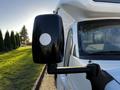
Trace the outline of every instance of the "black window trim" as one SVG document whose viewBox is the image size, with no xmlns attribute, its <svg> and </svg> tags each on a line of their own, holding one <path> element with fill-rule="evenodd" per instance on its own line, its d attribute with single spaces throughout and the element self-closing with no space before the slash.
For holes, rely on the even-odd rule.
<svg viewBox="0 0 120 90">
<path fill-rule="evenodd" d="M 120 3 L 120 0 L 92 0 L 96 2 L 100 2 L 111 3 Z"/>
</svg>

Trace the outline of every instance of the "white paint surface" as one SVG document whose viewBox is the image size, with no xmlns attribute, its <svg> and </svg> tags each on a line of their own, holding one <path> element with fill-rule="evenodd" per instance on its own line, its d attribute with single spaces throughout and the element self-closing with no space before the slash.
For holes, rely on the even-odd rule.
<svg viewBox="0 0 120 90">
<path fill-rule="evenodd" d="M 114 80 L 112 81 L 106 85 L 105 90 L 120 90 L 120 85 Z"/>
</svg>

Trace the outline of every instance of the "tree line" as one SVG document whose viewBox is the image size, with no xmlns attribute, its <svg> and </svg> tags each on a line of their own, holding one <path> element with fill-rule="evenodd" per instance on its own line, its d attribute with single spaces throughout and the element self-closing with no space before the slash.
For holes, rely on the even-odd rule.
<svg viewBox="0 0 120 90">
<path fill-rule="evenodd" d="M 14 34 L 14 31 L 11 31 L 11 36 L 8 31 L 5 33 L 5 37 L 3 40 L 3 36 L 1 30 L 0 31 L 0 52 L 9 51 L 17 48 L 20 47 L 20 37 L 18 33 Z"/>
<path fill-rule="evenodd" d="M 25 46 L 26 42 L 28 42 L 29 39 L 27 35 L 27 30 L 25 26 L 24 25 L 20 33 L 16 33 L 15 35 L 14 31 L 10 31 L 12 32 L 10 33 L 7 31 L 6 31 L 4 39 L 3 36 L 1 29 L 0 31 L 0 52 L 4 52 L 19 48 L 21 45 L 22 44 L 23 45 L 24 44 Z"/>
</svg>

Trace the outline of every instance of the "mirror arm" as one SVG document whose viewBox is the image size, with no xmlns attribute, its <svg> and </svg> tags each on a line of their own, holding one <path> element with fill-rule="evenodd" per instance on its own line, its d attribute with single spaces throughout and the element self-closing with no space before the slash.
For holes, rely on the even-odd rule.
<svg viewBox="0 0 120 90">
<path fill-rule="evenodd" d="M 91 76 L 96 76 L 99 68 L 98 69 L 99 65 L 97 64 L 88 64 L 87 67 L 56 67 L 58 66 L 54 64 L 51 64 L 47 65 L 47 72 L 50 74 L 67 74 L 80 73 L 86 73 L 90 76 L 93 75 Z"/>
</svg>

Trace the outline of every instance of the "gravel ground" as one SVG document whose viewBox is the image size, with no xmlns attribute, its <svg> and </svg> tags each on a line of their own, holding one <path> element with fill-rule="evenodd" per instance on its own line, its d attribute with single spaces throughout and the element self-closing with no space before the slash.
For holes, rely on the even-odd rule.
<svg viewBox="0 0 120 90">
<path fill-rule="evenodd" d="M 48 72 L 45 72 L 44 78 L 43 78 L 40 89 L 38 90 L 56 90 L 54 78 L 54 75 L 50 75 L 46 73 Z"/>
</svg>

